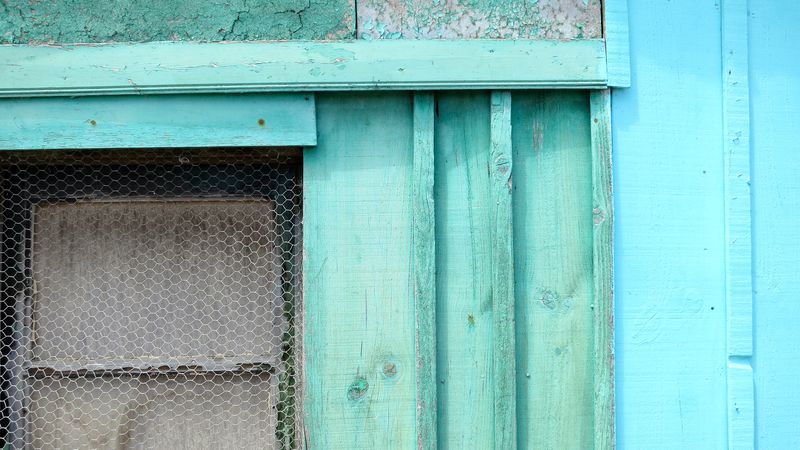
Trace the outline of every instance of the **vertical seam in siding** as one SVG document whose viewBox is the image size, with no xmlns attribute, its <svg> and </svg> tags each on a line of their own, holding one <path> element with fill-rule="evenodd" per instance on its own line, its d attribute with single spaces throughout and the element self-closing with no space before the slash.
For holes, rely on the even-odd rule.
<svg viewBox="0 0 800 450">
<path fill-rule="evenodd" d="M 754 386 L 751 360 L 753 351 L 752 256 L 751 244 L 750 147 L 749 130 L 750 124 L 748 66 L 748 21 L 747 0 L 724 0 L 721 5 L 723 90 L 722 94 L 724 139 L 725 253 L 727 340 L 727 429 L 728 449 L 753 449 L 755 445 Z"/>
</svg>

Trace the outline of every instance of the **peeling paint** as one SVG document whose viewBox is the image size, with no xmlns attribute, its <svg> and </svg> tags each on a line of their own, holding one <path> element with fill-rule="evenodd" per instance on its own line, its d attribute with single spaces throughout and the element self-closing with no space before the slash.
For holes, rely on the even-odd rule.
<svg viewBox="0 0 800 450">
<path fill-rule="evenodd" d="M 358 23 L 357 36 L 362 39 L 448 39 L 471 38 L 537 39 L 557 39 L 561 40 L 601 38 L 601 0 L 360 0 L 357 7 Z"/>
<path fill-rule="evenodd" d="M 29 44 L 54 43 L 80 43 L 178 41 L 218 41 L 347 39 L 354 37 L 355 15 L 355 0 L 172 0 L 167 2 L 156 0 L 120 0 L 108 2 L 98 2 L 90 0 L 0 0 L 0 43 Z"/>
</svg>

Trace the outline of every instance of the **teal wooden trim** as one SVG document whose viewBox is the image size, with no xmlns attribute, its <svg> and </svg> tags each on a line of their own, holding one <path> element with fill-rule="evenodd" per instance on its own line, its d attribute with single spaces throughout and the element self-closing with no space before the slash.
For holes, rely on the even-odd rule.
<svg viewBox="0 0 800 450">
<path fill-rule="evenodd" d="M 493 364 L 494 392 L 495 450 L 516 450 L 516 415 L 515 314 L 512 185 L 511 93 L 508 91 L 494 91 L 491 95 L 490 124 L 490 152 L 489 167 L 491 182 L 490 189 L 491 207 L 493 211 L 492 236 L 492 267 L 493 279 L 492 289 L 494 333 L 493 339 L 494 347 Z"/>
<path fill-rule="evenodd" d="M 752 367 L 753 341 L 753 295 L 751 233 L 750 166 L 750 121 L 748 63 L 748 11 L 747 0 L 724 0 L 722 4 L 722 51 L 725 205 L 725 253 L 726 277 L 728 449 L 751 449 L 755 447 L 754 384 Z"/>
<path fill-rule="evenodd" d="M 631 83 L 630 64 L 630 53 L 627 0 L 603 0 L 604 31 L 606 46 L 606 53 L 608 84 L 609 87 L 630 87 Z"/>
<path fill-rule="evenodd" d="M 59 98 L 1 99 L 0 104 L 3 114 L 0 118 L 0 150 L 107 148 L 268 146 L 316 146 L 315 102 L 312 94 L 248 94 L 244 95 L 146 96 Z"/>
<path fill-rule="evenodd" d="M 436 335 L 435 242 L 435 217 L 433 192 L 434 184 L 434 93 L 415 93 L 414 98 L 413 125 L 414 129 L 413 163 L 411 195 L 412 225 L 412 276 L 413 284 L 410 289 L 414 297 L 416 328 L 415 334 L 417 359 L 416 366 L 416 430 L 418 450 L 435 450 L 437 446 L 437 430 Z"/>
<path fill-rule="evenodd" d="M 305 42 L 197 43 L 175 42 L 99 45 L 45 46 L 0 46 L 0 97 L 189 93 L 232 93 L 255 92 L 394 89 L 405 90 L 445 89 L 578 88 L 604 87 L 606 83 L 606 56 L 602 40 L 550 41 L 475 40 L 380 40 L 376 41 Z"/>
<path fill-rule="evenodd" d="M 613 215 L 611 165 L 611 96 L 608 90 L 590 91 L 590 104 L 592 159 L 593 235 L 593 266 L 594 288 L 593 296 L 594 330 L 594 450 L 609 450 L 615 448 L 614 401 L 614 348 L 613 283 Z"/>
<path fill-rule="evenodd" d="M 593 285 L 592 156 L 589 93 L 585 91 L 532 91 L 514 93 L 512 105 L 513 181 L 516 314 L 518 448 L 592 449 L 594 444 L 594 334 Z"/>
<path fill-rule="evenodd" d="M 490 139 L 490 91 L 450 91 L 436 93 L 435 156 L 436 263 L 437 325 L 438 431 L 439 449 L 492 449 L 494 445 L 494 425 L 493 340 L 491 232 L 492 228 L 489 167 Z"/>
</svg>

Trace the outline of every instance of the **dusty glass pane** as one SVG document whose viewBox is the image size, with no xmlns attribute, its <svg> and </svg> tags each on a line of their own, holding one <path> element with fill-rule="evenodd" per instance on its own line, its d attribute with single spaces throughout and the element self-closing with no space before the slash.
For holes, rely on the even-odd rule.
<svg viewBox="0 0 800 450">
<path fill-rule="evenodd" d="M 277 381 L 267 374 L 243 374 L 235 376 L 167 376 L 149 377 L 43 378 L 31 382 L 32 394 L 29 412 L 33 433 L 31 441 L 32 449 L 52 449 L 252 449 L 276 448 L 276 431 Z"/>
<path fill-rule="evenodd" d="M 258 356 L 273 362 L 278 358 L 285 321 L 282 312 L 280 256 L 277 251 L 273 202 L 267 201 L 134 201 L 94 201 L 38 205 L 34 210 L 33 271 L 35 290 L 33 298 L 34 326 L 33 359 L 54 364 L 81 361 L 160 359 L 164 356 L 207 359 L 228 356 Z"/>
</svg>

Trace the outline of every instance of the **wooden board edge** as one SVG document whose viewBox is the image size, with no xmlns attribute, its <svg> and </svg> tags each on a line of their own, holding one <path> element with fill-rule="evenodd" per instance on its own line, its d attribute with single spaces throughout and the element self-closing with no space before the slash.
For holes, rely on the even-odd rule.
<svg viewBox="0 0 800 450">
<path fill-rule="evenodd" d="M 593 302 L 594 318 L 594 450 L 610 450 L 615 448 L 614 359 L 613 251 L 613 213 L 611 157 L 612 146 L 611 137 L 611 98 L 609 90 L 590 91 L 591 146 L 592 151 L 593 241 L 593 266 L 594 288 Z"/>
<path fill-rule="evenodd" d="M 394 40 L 309 42 L 308 41 L 213 43 L 168 42 L 95 45 L 41 46 L 0 45 L 0 97 L 166 94 L 380 90 L 589 88 L 605 87 L 607 83 L 605 43 L 601 40 L 551 41 L 517 40 Z"/>
<path fill-rule="evenodd" d="M 490 196 L 493 207 L 492 250 L 492 284 L 494 347 L 493 363 L 494 413 L 495 450 L 515 450 L 517 441 L 516 416 L 516 377 L 514 269 L 512 183 L 511 91 L 492 91 L 490 103 L 490 149 L 489 168 L 491 181 Z"/>
<path fill-rule="evenodd" d="M 0 119 L 0 150 L 38 150 L 61 149 L 226 147 L 254 146 L 259 147 L 315 146 L 317 142 L 315 99 L 312 93 L 270 93 L 233 96 L 215 95 L 176 96 L 64 97 L 56 98 L 0 99 L 0 107 L 6 112 Z"/>
<path fill-rule="evenodd" d="M 414 297 L 415 316 L 416 378 L 416 434 L 418 450 L 435 450 L 437 446 L 437 394 L 436 371 L 436 302 L 435 257 L 434 164 L 434 93 L 415 93 L 413 100 L 413 121 L 414 133 L 411 199 L 412 219 L 412 285 L 410 291 Z"/>
<path fill-rule="evenodd" d="M 752 362 L 753 350 L 753 273 L 751 232 L 752 228 L 750 177 L 751 173 L 748 37 L 748 11 L 747 0 L 725 0 L 721 6 L 722 42 L 722 56 L 724 155 L 725 258 L 727 342 L 727 435 L 729 449 L 753 449 L 755 445 L 755 398 Z"/>
<path fill-rule="evenodd" d="M 607 68 L 608 86 L 622 88 L 631 86 L 630 50 L 627 0 L 603 0 L 603 13 Z"/>
</svg>

